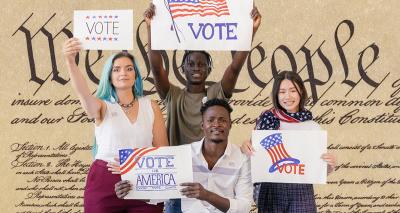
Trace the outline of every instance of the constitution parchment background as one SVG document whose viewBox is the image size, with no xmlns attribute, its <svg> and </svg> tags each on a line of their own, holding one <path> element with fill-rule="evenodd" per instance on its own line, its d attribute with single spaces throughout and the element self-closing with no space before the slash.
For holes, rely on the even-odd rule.
<svg viewBox="0 0 400 213">
<path fill-rule="evenodd" d="M 234 124 L 230 136 L 230 141 L 239 144 L 250 136 L 254 121 L 261 111 L 271 107 L 269 97 L 273 73 L 282 70 L 294 70 L 300 72 L 310 96 L 308 104 L 316 119 L 328 133 L 329 151 L 335 153 L 339 160 L 337 169 L 328 179 L 329 185 L 315 185 L 315 194 L 319 212 L 400 212 L 400 159 L 399 154 L 400 90 L 399 49 L 400 3 L 394 0 L 378 1 L 309 0 L 289 1 L 256 1 L 256 3 L 263 17 L 261 26 L 254 39 L 251 53 L 242 70 L 231 103 L 234 109 L 232 116 Z M 70 84 L 60 47 L 72 30 L 73 10 L 134 9 L 134 53 L 143 77 L 146 91 L 153 99 L 157 99 L 147 61 L 144 56 L 147 39 L 142 14 L 150 2 L 145 0 L 117 1 L 80 1 L 18 0 L 3 2 L 1 25 L 1 120 L 1 196 L 1 212 L 83 212 L 82 199 L 86 173 L 91 161 L 90 147 L 93 139 L 93 125 L 84 117 L 78 117 L 82 112 Z M 91 90 L 95 91 L 97 78 L 99 78 L 104 61 L 112 52 L 82 51 L 79 58 L 79 66 L 86 77 Z M 230 52 L 212 52 L 214 67 L 208 80 L 213 81 L 220 79 L 225 68 L 231 60 Z M 170 80 L 180 86 L 181 72 L 176 68 L 181 61 L 182 52 L 167 51 Z M 21 105 L 28 100 L 36 100 L 36 105 Z"/>
</svg>

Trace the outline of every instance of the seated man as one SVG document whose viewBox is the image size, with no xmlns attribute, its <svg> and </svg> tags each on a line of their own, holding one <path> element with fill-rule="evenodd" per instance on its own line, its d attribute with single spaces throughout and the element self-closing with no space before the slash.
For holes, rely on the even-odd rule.
<svg viewBox="0 0 400 213">
<path fill-rule="evenodd" d="M 228 143 L 228 137 L 231 126 L 231 121 L 230 114 L 233 110 L 225 100 L 217 99 L 213 99 L 206 102 L 201 108 L 202 118 L 202 129 L 205 136 L 202 140 L 190 144 L 192 151 L 193 173 L 194 183 L 181 183 L 182 188 L 181 193 L 191 199 L 182 199 L 182 212 L 235 212 L 246 213 L 250 211 L 252 199 L 252 186 L 250 172 L 250 162 L 249 158 L 242 154 L 238 146 Z M 118 197 L 122 198 L 127 194 L 131 187 L 128 181 L 121 181 L 115 185 L 115 190 Z"/>
</svg>

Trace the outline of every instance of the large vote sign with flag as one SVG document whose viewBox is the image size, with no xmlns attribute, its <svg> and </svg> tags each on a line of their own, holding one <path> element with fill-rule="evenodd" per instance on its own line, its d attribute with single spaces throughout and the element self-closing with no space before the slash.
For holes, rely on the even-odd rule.
<svg viewBox="0 0 400 213">
<path fill-rule="evenodd" d="M 293 183 L 303 183 L 322 184 L 326 183 L 327 169 L 327 164 L 320 158 L 322 154 L 326 152 L 327 140 L 327 135 L 326 131 L 305 131 L 301 130 L 289 131 L 263 130 L 254 130 L 252 134 L 252 144 L 255 150 L 255 154 L 251 158 L 252 182 L 270 182 Z"/>
<path fill-rule="evenodd" d="M 129 50 L 133 49 L 133 10 L 75 10 L 74 14 L 73 31 L 74 37 L 79 38 L 80 42 L 82 42 L 83 49 L 98 50 Z"/>
<path fill-rule="evenodd" d="M 252 32 L 252 20 L 250 14 L 253 7 L 253 0 L 243 0 L 239 1 L 233 0 L 153 0 L 156 10 L 156 14 L 153 18 L 151 25 L 152 36 L 151 34 L 152 49 L 164 49 L 171 50 L 175 49 L 188 50 L 250 50 L 251 46 Z"/>
<path fill-rule="evenodd" d="M 125 198 L 126 199 L 160 199 L 183 198 L 179 191 L 181 188 L 180 183 L 193 181 L 192 160 L 190 146 L 176 146 L 172 147 L 155 147 L 141 148 L 123 149 L 119 150 L 121 176 L 122 180 L 128 180 L 133 184 L 133 188 Z"/>
</svg>

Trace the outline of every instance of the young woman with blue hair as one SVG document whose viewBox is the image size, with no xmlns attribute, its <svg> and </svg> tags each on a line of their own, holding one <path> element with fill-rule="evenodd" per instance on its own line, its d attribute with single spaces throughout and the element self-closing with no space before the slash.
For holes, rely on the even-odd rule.
<svg viewBox="0 0 400 213">
<path fill-rule="evenodd" d="M 136 64 L 133 56 L 126 52 L 120 52 L 109 57 L 105 63 L 97 92 L 95 96 L 93 96 L 85 80 L 75 61 L 76 54 L 81 50 L 81 45 L 78 39 L 72 38 L 64 42 L 63 51 L 70 76 L 72 86 L 79 97 L 82 106 L 89 117 L 95 119 L 95 135 L 97 147 L 97 152 L 95 158 L 87 177 L 84 195 L 84 212 L 89 213 L 124 212 L 162 212 L 163 208 L 162 203 L 157 205 L 152 205 L 140 200 L 128 200 L 118 199 L 114 191 L 114 185 L 121 180 L 120 175 L 114 173 L 108 169 L 107 163 L 114 161 L 119 149 L 127 148 L 157 146 L 168 146 L 167 136 L 163 118 L 159 106 L 154 102 L 143 96 L 143 88 L 141 76 Z"/>
</svg>

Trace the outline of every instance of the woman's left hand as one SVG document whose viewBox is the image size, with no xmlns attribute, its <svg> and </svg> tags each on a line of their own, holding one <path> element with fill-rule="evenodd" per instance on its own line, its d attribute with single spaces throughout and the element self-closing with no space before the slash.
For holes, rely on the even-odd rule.
<svg viewBox="0 0 400 213">
<path fill-rule="evenodd" d="M 328 169 L 327 170 L 328 175 L 332 172 L 333 172 L 336 166 L 337 160 L 335 156 L 331 153 L 325 153 L 321 155 L 321 159 L 322 159 L 326 162 L 327 162 Z"/>
<path fill-rule="evenodd" d="M 125 180 L 122 180 L 115 184 L 115 191 L 116 195 L 119 199 L 123 199 L 129 192 L 133 187 L 131 183 L 129 181 Z"/>
<path fill-rule="evenodd" d="M 108 171 L 111 171 L 113 175 L 114 174 L 119 174 L 121 173 L 120 170 L 119 158 L 117 157 L 114 158 L 115 162 L 108 162 L 107 167 L 108 167 Z"/>
</svg>

